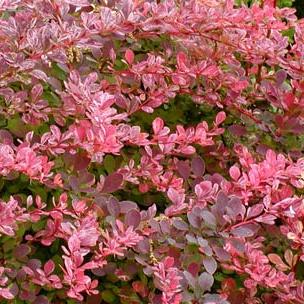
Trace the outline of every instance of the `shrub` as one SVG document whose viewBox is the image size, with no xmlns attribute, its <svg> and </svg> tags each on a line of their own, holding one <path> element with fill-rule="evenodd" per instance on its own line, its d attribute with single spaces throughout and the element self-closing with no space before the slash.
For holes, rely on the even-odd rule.
<svg viewBox="0 0 304 304">
<path fill-rule="evenodd" d="M 233 303 L 293 303 L 304 303 L 303 269 L 304 265 L 303 191 L 304 179 L 304 21 L 296 19 L 295 10 L 273 0 L 256 2 L 224 0 L 151 1 L 27 0 L 1 0 L 0 5 L 0 125 L 0 172 L 1 176 L 0 227 L 0 303 L 119 303 L 126 304 Z"/>
</svg>

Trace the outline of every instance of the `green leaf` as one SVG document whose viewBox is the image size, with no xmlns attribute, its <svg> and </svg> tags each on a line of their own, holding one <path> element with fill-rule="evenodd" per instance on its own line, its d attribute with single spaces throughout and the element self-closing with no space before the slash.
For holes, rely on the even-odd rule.
<svg viewBox="0 0 304 304">
<path fill-rule="evenodd" d="M 9 252 L 16 247 L 16 240 L 14 239 L 10 239 L 5 242 L 4 243 L 2 246 L 3 250 L 5 253 Z"/>
<path fill-rule="evenodd" d="M 295 28 L 294 30 L 294 28 L 290 28 L 287 30 L 283 30 L 282 33 L 283 36 L 288 37 L 289 43 L 293 43 L 294 39 Z"/>
<path fill-rule="evenodd" d="M 48 193 L 47 193 L 45 188 L 38 186 L 28 186 L 28 189 L 32 191 L 33 194 L 38 195 L 41 197 L 42 201 L 46 201 L 47 199 L 47 197 Z"/>
<path fill-rule="evenodd" d="M 56 254 L 54 253 L 58 252 L 60 245 L 60 240 L 58 239 L 56 239 L 53 243 L 50 248 L 50 252 L 53 254 Z"/>
<path fill-rule="evenodd" d="M 225 276 L 221 273 L 216 273 L 215 275 L 214 273 L 214 278 L 215 280 L 220 282 L 224 280 L 225 278 Z"/>
<path fill-rule="evenodd" d="M 58 96 L 51 91 L 45 91 L 42 96 L 43 99 L 47 100 L 50 106 L 53 107 L 59 107 L 61 105 L 61 101 Z"/>
<path fill-rule="evenodd" d="M 30 127 L 23 122 L 19 116 L 17 116 L 8 120 L 7 127 L 9 131 L 18 137 L 23 137 L 26 133 L 30 131 Z"/>
<path fill-rule="evenodd" d="M 7 189 L 11 194 L 15 194 L 22 188 L 20 183 L 11 183 L 13 184 L 9 184 L 7 187 Z"/>
<path fill-rule="evenodd" d="M 106 155 L 104 159 L 103 164 L 105 168 L 105 169 L 107 172 L 109 174 L 114 172 L 116 168 L 116 163 L 115 158 L 111 155 Z"/>
<path fill-rule="evenodd" d="M 107 303 L 113 303 L 115 302 L 117 298 L 114 293 L 110 290 L 105 290 L 101 292 L 102 299 Z"/>
<path fill-rule="evenodd" d="M 41 230 L 45 227 L 45 220 L 40 220 L 37 222 L 32 224 L 32 228 L 34 232 L 37 232 Z"/>
<path fill-rule="evenodd" d="M 52 259 L 56 266 L 56 268 L 63 264 L 63 260 L 61 256 L 57 254 L 58 255 L 53 256 Z"/>
<path fill-rule="evenodd" d="M 58 79 L 63 81 L 67 79 L 67 75 L 65 71 L 58 66 L 59 65 L 55 63 L 55 64 L 52 65 L 51 74 L 53 76 Z"/>
<path fill-rule="evenodd" d="M 16 233 L 16 236 L 21 239 L 25 233 L 26 231 L 26 226 L 24 224 L 20 224 L 18 227 L 18 229 Z"/>
</svg>

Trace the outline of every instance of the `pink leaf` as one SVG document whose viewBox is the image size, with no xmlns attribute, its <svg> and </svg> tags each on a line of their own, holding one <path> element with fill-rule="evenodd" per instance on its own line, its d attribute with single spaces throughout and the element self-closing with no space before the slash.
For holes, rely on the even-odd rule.
<svg viewBox="0 0 304 304">
<path fill-rule="evenodd" d="M 153 130 L 156 135 L 164 128 L 164 123 L 162 119 L 160 118 L 156 118 L 153 122 L 152 124 Z"/>
<path fill-rule="evenodd" d="M 279 255 L 275 254 L 268 254 L 268 258 L 272 263 L 276 265 L 276 266 L 279 270 L 284 271 L 288 270 L 289 268 L 283 261 Z"/>
<path fill-rule="evenodd" d="M 10 300 L 14 298 L 14 295 L 8 290 L 10 289 L 4 288 L 0 290 L 0 296 L 1 296 L 6 299 L 9 299 Z"/>
<path fill-rule="evenodd" d="M 134 61 L 134 52 L 132 50 L 128 49 L 127 49 L 125 53 L 125 59 L 129 65 L 133 65 L 132 64 Z"/>
<path fill-rule="evenodd" d="M 51 260 L 50 260 L 46 262 L 44 266 L 44 272 L 45 272 L 47 276 L 51 274 L 54 270 L 55 269 L 55 265 L 53 261 Z"/>
<path fill-rule="evenodd" d="M 226 117 L 226 113 L 222 111 L 220 112 L 216 115 L 215 123 L 216 125 L 220 125 L 221 123 L 225 121 Z"/>
<path fill-rule="evenodd" d="M 187 61 L 187 57 L 185 53 L 183 52 L 179 52 L 177 55 L 177 63 L 179 68 L 183 71 L 187 70 L 187 64 L 186 66 Z"/>
<path fill-rule="evenodd" d="M 173 267 L 174 263 L 174 258 L 172 257 L 166 257 L 163 263 L 164 263 L 165 270 L 166 269 L 172 267 Z"/>
<path fill-rule="evenodd" d="M 237 181 L 239 178 L 241 174 L 241 173 L 238 167 L 237 166 L 233 166 L 229 169 L 229 173 L 231 177 L 234 181 Z"/>
</svg>

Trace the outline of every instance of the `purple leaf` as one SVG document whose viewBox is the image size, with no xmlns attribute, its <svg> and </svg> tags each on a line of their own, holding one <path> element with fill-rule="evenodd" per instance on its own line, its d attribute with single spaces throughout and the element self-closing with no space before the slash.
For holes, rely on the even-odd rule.
<svg viewBox="0 0 304 304">
<path fill-rule="evenodd" d="M 15 297 L 18 295 L 19 289 L 18 285 L 15 283 L 13 283 L 10 287 L 9 289 L 10 291 L 14 296 Z"/>
<path fill-rule="evenodd" d="M 163 220 L 165 221 L 161 221 L 159 225 L 160 225 L 161 230 L 163 234 L 170 234 L 170 222 L 167 220 Z"/>
<path fill-rule="evenodd" d="M 238 216 L 236 215 L 241 215 L 242 219 L 244 217 L 246 210 L 246 209 L 239 198 L 237 197 L 232 197 L 229 201 L 227 210 L 229 210 L 229 212 L 227 212 L 232 218 L 236 218 Z"/>
<path fill-rule="evenodd" d="M 118 201 L 114 198 L 112 198 L 108 201 L 107 206 L 108 211 L 112 216 L 117 217 L 120 213 L 120 207 Z"/>
<path fill-rule="evenodd" d="M 41 268 L 41 261 L 37 259 L 32 259 L 28 261 L 27 266 L 33 270 L 36 270 L 37 268 Z"/>
<path fill-rule="evenodd" d="M 202 247 L 204 247 L 208 246 L 208 241 L 201 237 L 198 237 L 197 240 L 198 240 L 198 244 Z"/>
<path fill-rule="evenodd" d="M 181 219 L 179 218 L 174 218 L 173 222 L 173 226 L 177 229 L 183 231 L 188 231 L 189 228 L 187 223 Z"/>
<path fill-rule="evenodd" d="M 190 174 L 190 168 L 188 163 L 184 161 L 178 161 L 177 164 L 177 170 L 181 177 L 185 180 L 189 178 Z"/>
<path fill-rule="evenodd" d="M 201 224 L 200 209 L 199 207 L 194 207 L 191 211 L 191 212 L 187 214 L 188 220 L 191 225 L 195 228 L 199 228 Z"/>
<path fill-rule="evenodd" d="M 120 207 L 120 211 L 122 214 L 126 214 L 127 213 L 131 210 L 133 209 L 137 209 L 137 204 L 135 202 L 129 201 L 122 201 L 120 202 L 119 203 Z"/>
<path fill-rule="evenodd" d="M 144 238 L 143 240 L 139 241 L 138 245 L 137 243 L 137 248 L 140 253 L 145 254 L 146 254 L 150 252 L 150 244 L 148 238 Z"/>
<path fill-rule="evenodd" d="M 229 261 L 231 257 L 231 256 L 227 251 L 220 247 L 215 246 L 214 248 L 213 246 L 213 249 L 216 255 L 218 260 L 221 261 Z"/>
<path fill-rule="evenodd" d="M 242 136 L 246 134 L 246 132 L 247 132 L 245 127 L 238 125 L 235 124 L 230 126 L 229 125 L 228 130 L 229 132 L 233 134 L 231 135 L 238 136 Z"/>
<path fill-rule="evenodd" d="M 193 288 L 195 288 L 196 282 L 195 278 L 194 277 L 190 272 L 186 271 L 183 272 L 185 278 L 187 281 L 188 285 L 192 287 Z"/>
<path fill-rule="evenodd" d="M 4 144 L 6 144 L 12 146 L 13 144 L 13 138 L 10 132 L 6 130 L 0 130 L 0 142 Z"/>
<path fill-rule="evenodd" d="M 209 211 L 202 211 L 201 214 L 204 224 L 205 225 L 209 227 L 216 227 L 216 219 L 214 215 Z"/>
<path fill-rule="evenodd" d="M 276 84 L 278 87 L 281 86 L 286 79 L 287 78 L 287 74 L 285 70 L 279 70 L 278 72 L 277 70 L 276 77 Z"/>
<path fill-rule="evenodd" d="M 122 184 L 123 180 L 123 178 L 122 174 L 114 172 L 106 177 L 105 176 L 104 186 L 103 184 L 102 192 L 110 193 L 118 190 Z"/>
<path fill-rule="evenodd" d="M 234 236 L 239 237 L 250 237 L 254 235 L 256 230 L 256 225 L 249 224 L 245 224 L 241 226 L 233 229 L 231 231 Z"/>
<path fill-rule="evenodd" d="M 155 204 L 154 204 L 147 209 L 149 210 L 142 210 L 141 212 L 141 216 L 142 220 L 149 220 L 153 218 L 156 214 L 157 208 Z"/>
<path fill-rule="evenodd" d="M 197 244 L 198 244 L 198 242 L 195 236 L 188 234 L 187 233 L 186 238 L 188 242 L 188 243 Z"/>
<path fill-rule="evenodd" d="M 194 157 L 191 163 L 191 168 L 194 175 L 198 177 L 203 175 L 205 171 L 205 164 L 201 157 Z"/>
<path fill-rule="evenodd" d="M 207 256 L 203 258 L 203 264 L 207 272 L 212 275 L 213 274 L 214 274 L 217 268 L 217 264 L 214 258 L 212 257 Z"/>
<path fill-rule="evenodd" d="M 214 282 L 213 276 L 206 272 L 203 272 L 199 277 L 198 281 L 200 288 L 204 291 L 210 290 Z"/>
<path fill-rule="evenodd" d="M 94 275 L 100 277 L 106 275 L 106 273 L 104 269 L 105 268 L 96 268 L 91 270 Z"/>
<path fill-rule="evenodd" d="M 135 209 L 131 209 L 126 215 L 125 218 L 125 224 L 128 226 L 133 226 L 135 228 L 140 224 L 141 216 L 139 211 Z"/>
<path fill-rule="evenodd" d="M 27 256 L 31 251 L 31 250 L 30 246 L 29 246 L 25 244 L 21 244 L 17 247 L 16 248 L 14 252 L 14 256 L 18 259 L 21 259 Z"/>
<path fill-rule="evenodd" d="M 35 300 L 33 304 L 48 304 L 50 303 L 47 297 L 42 295 L 39 295 Z"/>
</svg>

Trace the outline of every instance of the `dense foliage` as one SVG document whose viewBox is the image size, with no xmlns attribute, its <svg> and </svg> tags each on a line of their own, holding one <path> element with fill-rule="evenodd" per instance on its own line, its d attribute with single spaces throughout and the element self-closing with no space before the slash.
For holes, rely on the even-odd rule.
<svg viewBox="0 0 304 304">
<path fill-rule="evenodd" d="M 197 303 L 212 304 L 304 303 L 304 46 L 304 20 L 298 19 L 292 1 L 174 0 L 107 0 L 103 1 L 73 0 L 0 0 L 0 192 L 0 303 L 83 303 L 162 304 Z"/>
</svg>

